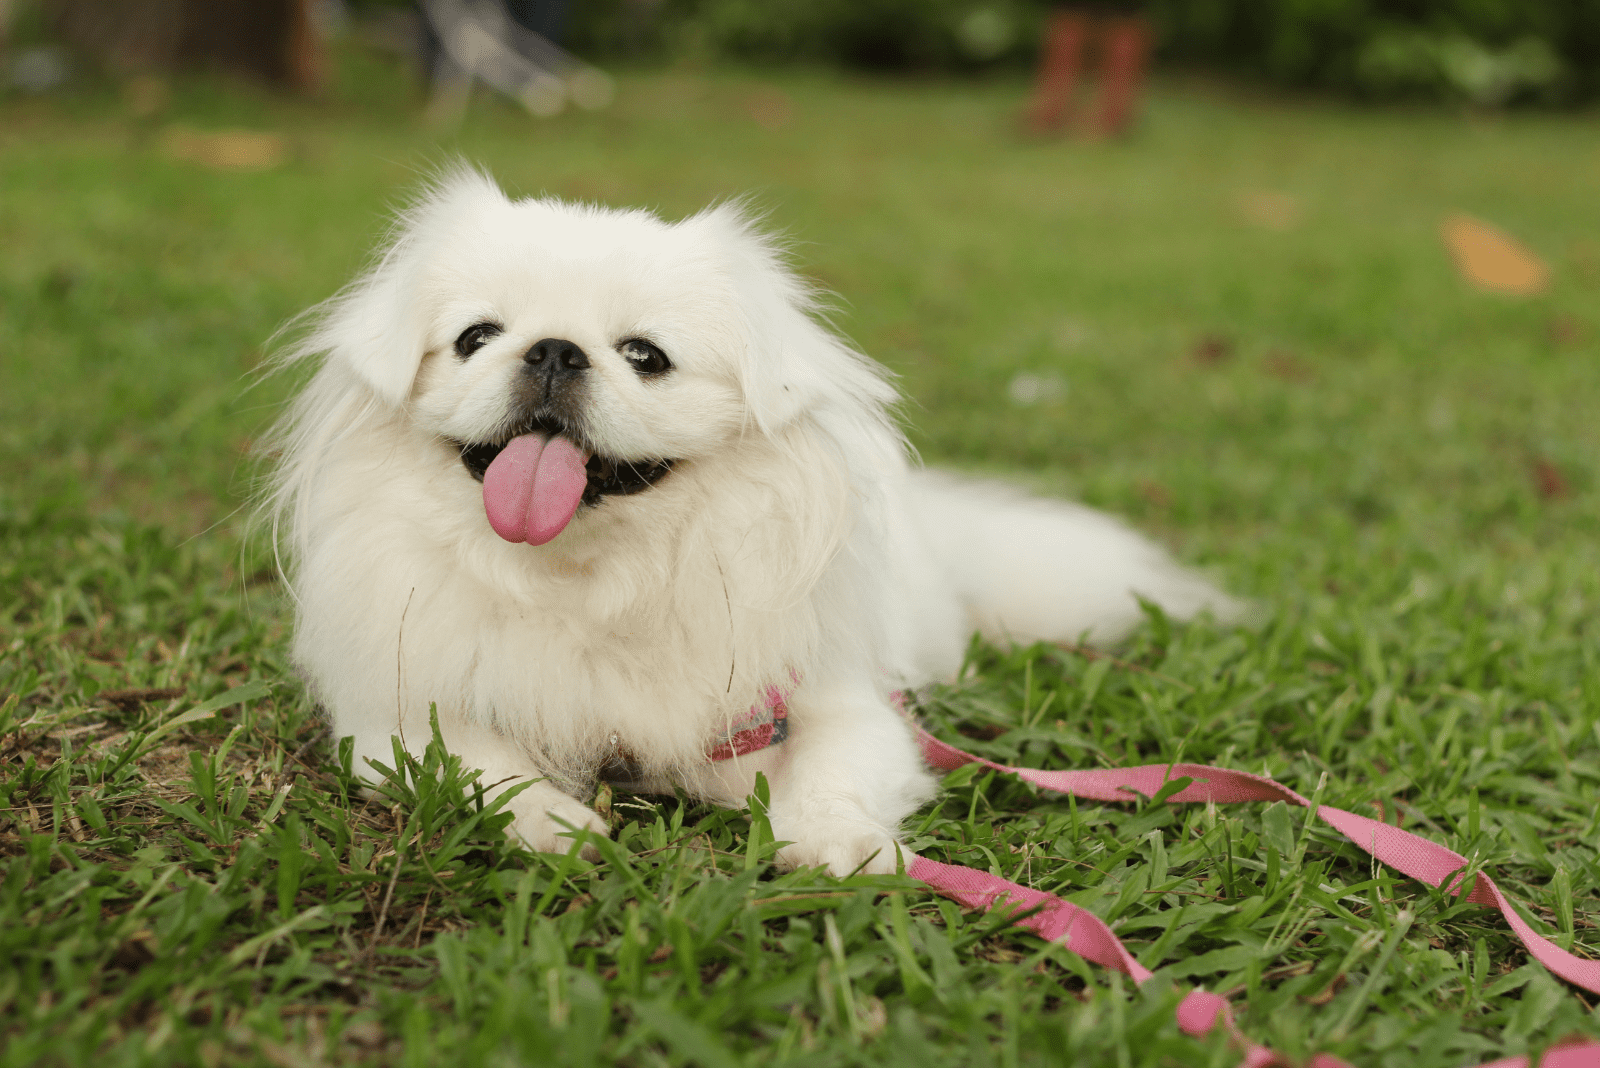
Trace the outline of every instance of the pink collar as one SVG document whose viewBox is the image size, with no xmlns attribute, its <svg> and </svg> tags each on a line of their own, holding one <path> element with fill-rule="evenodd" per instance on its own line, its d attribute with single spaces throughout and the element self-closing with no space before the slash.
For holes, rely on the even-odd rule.
<svg viewBox="0 0 1600 1068">
<path fill-rule="evenodd" d="M 789 729 L 787 699 L 793 691 L 774 686 L 768 686 L 761 704 L 752 706 L 746 714 L 730 725 L 726 733 L 706 751 L 706 761 L 716 763 L 755 753 L 780 744 L 788 738 Z M 613 734 L 611 751 L 594 772 L 598 780 L 628 790 L 638 789 L 644 778 L 643 768 L 630 751 L 618 744 L 618 738 Z"/>
<path fill-rule="evenodd" d="M 787 699 L 792 692 L 776 686 L 767 686 L 763 703 L 751 707 L 747 714 L 733 724 L 725 735 L 707 751 L 707 761 L 720 762 L 746 755 L 780 744 L 787 738 L 789 731 Z"/>
</svg>

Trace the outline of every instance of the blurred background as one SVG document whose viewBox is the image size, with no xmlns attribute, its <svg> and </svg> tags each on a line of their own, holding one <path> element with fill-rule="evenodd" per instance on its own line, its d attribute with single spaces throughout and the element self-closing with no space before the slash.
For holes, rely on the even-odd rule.
<svg viewBox="0 0 1600 1068">
<path fill-rule="evenodd" d="M 1125 513 L 1249 590 L 1328 589 L 1354 582 L 1403 591 L 1420 570 L 1470 571 L 1482 553 L 1552 562 L 1593 559 L 1577 529 L 1593 523 L 1600 273 L 1600 6 L 1588 0 L 1174 0 L 1071 8 L 1032 0 L 425 0 L 0 0 L 0 510 L 19 538 L 129 524 L 181 540 L 215 528 L 236 554 L 253 473 L 252 444 L 293 383 L 262 375 L 276 329 L 358 272 L 396 208 L 437 164 L 458 156 L 484 164 L 515 194 L 571 197 L 682 214 L 745 193 L 793 243 L 800 270 L 837 296 L 837 327 L 900 375 L 911 439 L 927 460 L 1002 475 Z"/>
<path fill-rule="evenodd" d="M 318 88 L 326 76 L 326 45 L 346 33 L 418 57 L 437 45 L 438 23 L 464 17 L 492 20 L 496 8 L 514 25 L 592 59 L 609 61 L 802 63 L 881 72 L 984 72 L 1032 67 L 1047 35 L 1052 6 L 1042 0 L 9 0 L 1 8 L 11 43 L 10 69 L 13 86 L 40 91 L 67 79 L 72 63 L 63 48 L 112 71 L 217 66 L 301 90 Z M 1482 105 L 1575 103 L 1600 92 L 1600 9 L 1585 0 L 1158 0 L 1146 3 L 1100 1 L 1056 6 L 1144 16 L 1150 23 L 1162 62 L 1245 75 L 1268 85 L 1327 90 L 1365 100 L 1462 100 Z"/>
</svg>

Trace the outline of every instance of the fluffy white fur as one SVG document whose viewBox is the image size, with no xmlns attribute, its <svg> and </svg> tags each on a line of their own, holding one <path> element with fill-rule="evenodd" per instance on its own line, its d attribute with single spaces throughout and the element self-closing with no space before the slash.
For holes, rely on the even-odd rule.
<svg viewBox="0 0 1600 1068">
<path fill-rule="evenodd" d="M 369 272 L 321 308 L 296 358 L 320 358 L 320 367 L 277 429 L 281 459 L 269 508 L 289 555 L 298 619 L 293 651 L 341 736 L 354 736 L 357 761 L 389 759 L 392 734 L 416 749 L 429 740 L 428 707 L 436 703 L 445 742 L 492 785 L 539 780 L 511 801 L 515 831 L 537 850 L 561 848 L 565 823 L 605 833 L 605 823 L 583 803 L 598 766 L 621 746 L 644 764 L 646 785 L 741 805 L 762 771 L 771 783 L 773 827 L 787 863 L 892 872 L 898 824 L 930 796 L 932 782 L 889 693 L 953 674 L 973 627 L 1000 639 L 1116 639 L 1138 619 L 1137 593 L 1180 617 L 1233 610 L 1228 599 L 1121 524 L 1087 509 L 913 469 L 888 410 L 896 396 L 880 368 L 819 325 L 812 296 L 736 206 L 717 207 L 682 221 L 548 200 L 510 200 L 484 175 L 463 169 L 444 179 L 399 220 L 394 238 Z M 481 490 L 449 441 L 495 440 L 507 423 L 511 380 L 535 340 L 568 338 L 591 357 L 580 429 L 598 452 L 623 459 L 680 461 L 655 487 L 581 508 L 566 530 L 545 546 L 503 542 L 486 520 Z M 758 701 L 766 686 L 793 681 L 788 741 L 732 762 L 707 763 L 706 747 Z M 643 379 L 616 350 L 623 339 L 644 336 L 668 353 L 673 371 Z M 463 329 L 486 320 L 505 331 L 466 360 L 452 346 Z"/>
</svg>

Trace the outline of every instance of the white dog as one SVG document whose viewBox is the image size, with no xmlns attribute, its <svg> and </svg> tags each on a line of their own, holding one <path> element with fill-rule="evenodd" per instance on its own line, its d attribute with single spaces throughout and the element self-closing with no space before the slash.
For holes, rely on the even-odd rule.
<svg viewBox="0 0 1600 1068">
<path fill-rule="evenodd" d="M 1138 594 L 1178 617 L 1233 611 L 1232 602 L 1137 535 L 1094 511 L 913 469 L 888 409 L 897 397 L 882 369 L 817 323 L 814 299 L 775 246 L 730 205 L 671 224 L 650 213 L 506 197 L 490 179 L 465 168 L 445 178 L 405 214 L 373 269 L 324 306 L 294 358 L 321 357 L 321 366 L 277 430 L 281 459 L 270 507 L 290 554 L 298 620 L 293 651 L 341 736 L 353 736 L 357 760 L 391 760 L 392 735 L 417 751 L 430 739 L 429 705 L 436 705 L 444 741 L 496 789 L 537 780 L 510 802 L 516 833 L 539 851 L 563 847 L 566 824 L 605 833 L 607 824 L 584 803 L 600 777 L 666 793 L 676 786 L 719 804 L 742 805 L 761 771 L 770 781 L 772 826 L 787 864 L 893 872 L 898 824 L 931 796 L 932 782 L 890 694 L 956 672 L 972 629 L 1003 640 L 1118 638 L 1139 619 Z"/>
</svg>

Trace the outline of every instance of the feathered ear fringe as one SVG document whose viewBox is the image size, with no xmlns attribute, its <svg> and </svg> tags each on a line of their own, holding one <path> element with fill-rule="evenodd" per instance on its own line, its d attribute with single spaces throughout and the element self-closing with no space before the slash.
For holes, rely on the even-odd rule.
<svg viewBox="0 0 1600 1068">
<path fill-rule="evenodd" d="M 346 364 L 371 390 L 380 402 L 394 408 L 404 405 L 424 352 L 425 324 L 421 321 L 418 294 L 427 245 L 459 231 L 461 216 L 485 206 L 505 203 L 507 198 L 491 177 L 466 163 L 457 162 L 440 171 L 408 206 L 400 210 L 368 269 L 336 295 L 295 319 L 285 330 L 305 330 L 299 340 L 287 349 L 280 363 L 291 364 L 315 356 Z"/>
<path fill-rule="evenodd" d="M 283 372 L 312 359 L 323 360 L 315 375 L 263 439 L 262 450 L 278 459 L 276 469 L 262 492 L 258 514 L 270 530 L 280 573 L 291 579 L 282 555 L 286 546 L 295 559 L 304 553 L 304 512 L 323 457 L 355 428 L 403 409 L 425 350 L 425 328 L 415 294 L 426 245 L 455 231 L 464 212 L 507 199 L 493 179 L 468 163 L 456 162 L 441 168 L 409 205 L 398 211 L 387 235 L 364 272 L 334 296 L 294 318 L 275 335 L 274 342 L 292 336 L 266 368 L 266 373 Z"/>
<path fill-rule="evenodd" d="M 794 273 L 779 242 L 759 229 L 747 202 L 735 200 L 714 206 L 678 224 L 712 244 L 726 264 L 745 318 L 746 340 L 740 366 L 741 385 L 752 423 L 763 433 L 772 435 L 804 412 L 841 401 L 878 414 L 887 425 L 887 409 L 898 397 L 884 369 L 848 345 L 821 321 L 823 308 L 816 292 Z"/>
</svg>

